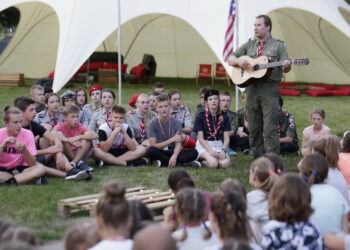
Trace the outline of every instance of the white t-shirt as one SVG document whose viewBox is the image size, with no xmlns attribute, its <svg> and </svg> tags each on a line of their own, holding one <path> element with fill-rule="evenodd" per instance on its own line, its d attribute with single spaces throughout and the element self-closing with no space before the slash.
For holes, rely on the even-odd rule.
<svg viewBox="0 0 350 250">
<path fill-rule="evenodd" d="M 337 189 L 332 186 L 328 184 L 313 184 L 310 189 L 312 198 L 311 205 L 314 210 L 313 214 L 310 217 L 310 221 L 318 228 L 321 235 L 323 236 L 330 232 L 336 233 L 342 231 L 342 220 L 349 210 L 348 204 L 342 195 Z"/>
<path fill-rule="evenodd" d="M 249 219 L 249 223 L 251 227 L 255 240 L 258 244 L 261 240 L 262 234 L 261 230 L 264 225 L 269 221 L 268 206 L 268 194 L 261 190 L 257 189 L 247 193 L 247 210 L 246 212 Z"/>
<path fill-rule="evenodd" d="M 323 124 L 321 130 L 319 131 L 315 131 L 314 129 L 314 125 L 312 125 L 308 127 L 303 130 L 303 136 L 306 140 L 307 141 L 316 141 L 330 134 L 331 131 L 330 131 L 329 127 Z"/>
<path fill-rule="evenodd" d="M 175 231 L 172 235 L 177 241 L 177 245 L 179 250 L 197 250 L 195 249 L 201 250 L 206 247 L 208 247 L 212 245 L 218 244 L 219 242 L 216 235 L 212 232 L 212 236 L 208 239 L 204 239 L 204 234 L 205 236 L 206 230 L 205 231 L 204 226 L 201 225 L 199 226 L 191 227 L 187 227 L 186 230 L 187 234 L 187 238 L 183 241 L 178 241 L 178 239 L 182 237 L 183 231 L 182 229 Z"/>
<path fill-rule="evenodd" d="M 88 250 L 127 250 L 131 250 L 133 245 L 133 241 L 129 239 L 121 241 L 117 240 L 104 240 L 98 243 L 98 244 Z"/>
<path fill-rule="evenodd" d="M 348 186 L 344 177 L 340 171 L 336 168 L 329 168 L 328 173 L 327 179 L 324 182 L 334 187 L 341 192 L 341 193 L 349 205 L 349 195 Z"/>
</svg>

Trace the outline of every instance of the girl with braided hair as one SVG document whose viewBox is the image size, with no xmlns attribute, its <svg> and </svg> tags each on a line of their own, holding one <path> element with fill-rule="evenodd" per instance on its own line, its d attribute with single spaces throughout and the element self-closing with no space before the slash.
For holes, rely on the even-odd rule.
<svg viewBox="0 0 350 250">
<path fill-rule="evenodd" d="M 96 221 L 97 229 L 102 239 L 103 240 L 90 250 L 113 250 L 111 249 L 127 250 L 132 249 L 132 240 L 128 239 L 129 235 L 129 231 L 131 227 L 132 221 L 130 213 L 130 209 L 128 201 L 125 198 L 125 194 L 126 188 L 121 184 L 117 182 L 112 182 L 104 186 L 104 191 L 102 195 L 97 204 L 96 211 Z"/>
<path fill-rule="evenodd" d="M 258 243 L 261 241 L 261 228 L 267 223 L 269 219 L 268 208 L 268 196 L 269 192 L 274 184 L 278 180 L 278 176 L 275 170 L 274 163 L 266 157 L 260 157 L 252 162 L 250 169 L 249 182 L 254 189 L 247 194 L 247 214 L 251 220 L 251 225 L 256 239 Z"/>
<path fill-rule="evenodd" d="M 247 222 L 246 207 L 246 203 L 242 195 L 236 192 L 228 191 L 220 191 L 213 194 L 211 201 L 211 210 L 209 214 L 210 224 L 213 231 L 215 232 L 219 239 L 219 243 L 206 248 L 204 249 L 209 250 L 214 250 L 221 249 L 225 242 L 231 239 L 240 240 L 247 242 L 251 241 L 252 235 L 251 237 L 250 229 Z M 253 249 L 260 249 L 256 244 L 250 243 L 250 247 Z"/>
<path fill-rule="evenodd" d="M 193 188 L 184 188 L 176 193 L 176 197 L 175 208 L 177 217 L 180 224 L 181 228 L 173 233 L 173 237 L 177 240 L 179 250 L 200 250 L 205 247 L 213 245 L 218 243 L 218 239 L 213 235 L 210 230 L 204 222 L 205 218 L 205 199 L 203 194 L 200 190 Z"/>
<path fill-rule="evenodd" d="M 301 175 L 310 189 L 312 199 L 311 201 L 311 205 L 315 212 L 310 216 L 310 220 L 319 230 L 322 237 L 329 232 L 337 233 L 343 231 L 341 230 L 347 231 L 347 225 L 346 216 L 349 210 L 348 204 L 340 192 L 331 185 L 324 183 L 328 173 L 328 163 L 325 157 L 320 154 L 316 153 L 307 156 L 299 162 L 298 167 Z"/>
</svg>

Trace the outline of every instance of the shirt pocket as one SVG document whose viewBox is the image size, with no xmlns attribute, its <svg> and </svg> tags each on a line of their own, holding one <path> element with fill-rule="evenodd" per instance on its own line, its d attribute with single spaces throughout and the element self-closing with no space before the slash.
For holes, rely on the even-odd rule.
<svg viewBox="0 0 350 250">
<path fill-rule="evenodd" d="M 278 48 L 277 47 L 273 47 L 273 48 L 266 51 L 265 56 L 268 57 L 270 63 L 271 62 L 275 62 L 279 60 Z"/>
</svg>

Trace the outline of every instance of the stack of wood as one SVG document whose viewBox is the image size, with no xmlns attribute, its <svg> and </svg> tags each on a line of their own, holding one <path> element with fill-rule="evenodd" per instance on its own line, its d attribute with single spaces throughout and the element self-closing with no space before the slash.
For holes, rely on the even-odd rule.
<svg viewBox="0 0 350 250">
<path fill-rule="evenodd" d="M 19 86 L 24 85 L 24 74 L 22 73 L 0 73 L 0 86 Z"/>
</svg>

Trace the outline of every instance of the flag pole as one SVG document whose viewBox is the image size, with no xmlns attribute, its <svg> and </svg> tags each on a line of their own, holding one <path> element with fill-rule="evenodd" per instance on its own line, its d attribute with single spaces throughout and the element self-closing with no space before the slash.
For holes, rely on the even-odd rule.
<svg viewBox="0 0 350 250">
<path fill-rule="evenodd" d="M 121 59 L 121 52 L 122 54 L 121 47 L 121 0 L 118 0 L 118 30 L 117 34 L 118 46 L 118 104 L 122 105 L 122 74 L 121 70 L 122 66 Z"/>
<path fill-rule="evenodd" d="M 239 0 L 236 0 L 236 9 L 235 26 L 236 26 L 234 30 L 235 33 L 234 38 L 235 39 L 234 44 L 234 51 L 238 49 L 239 43 L 239 8 Z M 239 93 L 240 91 L 238 86 L 236 84 L 235 86 L 235 94 L 236 92 L 235 101 L 235 108 L 236 112 L 238 111 L 239 107 Z"/>
</svg>

